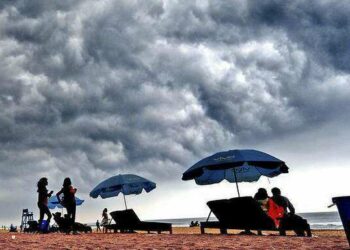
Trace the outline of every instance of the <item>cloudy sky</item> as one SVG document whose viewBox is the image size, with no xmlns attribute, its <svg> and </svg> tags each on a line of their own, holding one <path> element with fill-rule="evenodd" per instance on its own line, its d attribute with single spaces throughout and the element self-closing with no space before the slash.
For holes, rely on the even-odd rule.
<svg viewBox="0 0 350 250">
<path fill-rule="evenodd" d="M 93 221 L 100 216 L 101 208 L 118 209 L 123 207 L 122 197 L 106 200 L 93 200 L 88 197 L 89 192 L 100 180 L 119 173 L 136 173 L 157 182 L 158 188 L 149 194 L 128 198 L 129 203 L 143 219 L 207 216 L 208 210 L 205 204 L 207 200 L 236 196 L 234 185 L 227 183 L 208 186 L 196 186 L 193 181 L 181 182 L 182 172 L 200 159 L 215 152 L 235 148 L 253 148 L 265 151 L 287 162 L 291 173 L 270 180 L 262 179 L 257 183 L 241 185 L 242 195 L 252 195 L 257 188 L 279 186 L 295 205 L 299 212 L 326 211 L 332 196 L 349 194 L 350 133 L 348 128 L 350 105 L 350 1 L 203 1 L 116 1 L 110 0 L 92 1 L 17 1 L 3 0 L 0 5 L 0 223 L 19 222 L 21 209 L 27 207 L 37 214 L 36 199 L 36 181 L 43 176 L 49 177 L 49 188 L 58 191 L 65 176 L 70 176 L 80 198 L 86 199 L 84 206 L 77 211 L 80 221 Z"/>
</svg>

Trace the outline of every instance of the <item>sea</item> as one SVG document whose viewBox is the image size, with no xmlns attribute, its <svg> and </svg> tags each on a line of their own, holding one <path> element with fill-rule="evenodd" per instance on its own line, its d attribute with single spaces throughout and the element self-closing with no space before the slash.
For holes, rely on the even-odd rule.
<svg viewBox="0 0 350 250">
<path fill-rule="evenodd" d="M 339 230 L 343 228 L 338 212 L 313 212 L 309 213 L 297 213 L 302 217 L 308 220 L 308 222 L 310 225 L 311 229 L 327 230 L 337 229 Z M 148 220 L 150 221 L 159 222 L 172 223 L 173 227 L 189 227 L 192 221 L 194 222 L 198 221 L 199 222 L 207 221 L 207 217 L 194 217 L 192 218 L 188 218 L 166 219 L 162 219 Z M 217 219 L 214 217 L 210 217 L 208 221 L 214 221 Z M 95 223 L 89 223 L 87 224 L 95 228 Z"/>
<path fill-rule="evenodd" d="M 310 225 L 311 229 L 343 229 L 343 228 L 338 212 L 317 212 L 315 213 L 301 213 L 297 214 L 308 220 L 308 222 Z M 193 217 L 195 218 L 189 218 L 169 219 L 153 220 L 151 221 L 172 223 L 174 227 L 187 227 L 190 225 L 191 221 L 196 221 L 200 222 L 202 221 L 206 221 L 207 217 L 197 217 L 199 218 Z M 214 221 L 217 219 L 214 217 L 210 217 L 209 221 Z"/>
</svg>

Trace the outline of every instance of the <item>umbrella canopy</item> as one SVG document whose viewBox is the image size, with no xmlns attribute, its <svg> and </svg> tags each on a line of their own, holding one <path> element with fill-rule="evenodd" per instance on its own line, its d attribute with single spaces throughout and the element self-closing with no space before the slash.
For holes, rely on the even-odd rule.
<svg viewBox="0 0 350 250">
<path fill-rule="evenodd" d="M 130 174 L 125 174 L 123 175 L 117 175 L 109 178 L 103 181 L 99 184 L 89 193 L 92 198 L 97 198 L 99 195 L 103 199 L 118 196 L 121 192 L 124 196 L 125 207 L 127 208 L 125 200 L 125 195 L 136 194 L 140 194 L 144 189 L 147 193 L 156 188 L 156 183 L 139 176 Z"/>
<path fill-rule="evenodd" d="M 282 173 L 288 173 L 288 168 L 284 162 L 266 153 L 255 150 L 248 149 L 244 150 L 231 150 L 214 154 L 201 160 L 188 169 L 183 175 L 182 180 L 189 180 L 194 179 L 198 185 L 207 185 L 221 182 L 223 180 L 236 183 L 241 182 L 253 182 L 259 180 L 260 176 L 274 177 Z M 239 194 L 238 184 L 237 186 L 237 190 Z"/>
<path fill-rule="evenodd" d="M 59 208 L 63 208 L 63 207 L 58 201 L 56 196 L 53 196 L 49 198 L 48 204 L 48 208 L 51 209 L 55 209 L 56 207 Z M 83 200 L 82 200 L 77 197 L 75 197 L 76 205 L 78 206 L 83 205 L 81 204 L 85 201 Z"/>
</svg>

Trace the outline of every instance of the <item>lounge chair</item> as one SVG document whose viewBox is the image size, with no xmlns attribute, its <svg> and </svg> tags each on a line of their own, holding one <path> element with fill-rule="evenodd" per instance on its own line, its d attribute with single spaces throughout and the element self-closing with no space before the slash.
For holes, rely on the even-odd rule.
<svg viewBox="0 0 350 250">
<path fill-rule="evenodd" d="M 110 213 L 110 214 L 113 219 L 116 223 L 115 224 L 111 224 L 106 226 L 107 230 L 113 230 L 114 232 L 118 232 L 118 230 L 121 232 L 147 231 L 149 233 L 153 231 L 154 232 L 160 233 L 164 231 L 169 231 L 170 234 L 172 234 L 172 224 L 168 223 L 152 222 L 145 222 L 140 220 L 136 214 L 133 209 L 126 209 L 128 210 L 114 211 Z"/>
<path fill-rule="evenodd" d="M 59 231 L 62 232 L 67 232 L 70 230 L 70 226 L 69 219 L 64 217 L 62 217 L 60 212 L 57 212 L 53 214 L 53 217 L 55 221 L 59 228 Z M 92 232 L 92 228 L 89 226 L 88 225 L 77 222 L 75 222 L 72 229 L 78 232 L 90 233 Z"/>
<path fill-rule="evenodd" d="M 284 223 L 285 227 L 282 229 L 278 229 L 271 218 L 263 211 L 258 203 L 251 197 L 241 197 L 225 200 L 209 201 L 207 204 L 213 214 L 217 217 L 218 221 L 208 221 L 200 223 L 201 233 L 205 233 L 205 228 L 218 228 L 222 234 L 227 234 L 227 229 L 232 229 L 245 230 L 246 232 L 250 232 L 250 230 L 265 231 L 279 231 L 281 235 L 285 235 L 285 231 L 289 230 L 293 230 L 300 236 L 306 232 L 308 236 L 311 236 L 311 232 L 309 224 L 304 219 L 300 218 L 298 223 Z"/>
</svg>

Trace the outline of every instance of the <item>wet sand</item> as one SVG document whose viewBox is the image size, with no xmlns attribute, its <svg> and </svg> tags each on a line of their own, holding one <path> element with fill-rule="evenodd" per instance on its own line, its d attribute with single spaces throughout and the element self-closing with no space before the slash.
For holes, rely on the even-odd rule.
<svg viewBox="0 0 350 250">
<path fill-rule="evenodd" d="M 264 232 L 265 236 L 220 235 L 216 230 L 209 231 L 210 234 L 200 235 L 199 228 L 174 228 L 173 234 L 151 234 L 139 233 L 129 234 L 97 233 L 74 235 L 67 235 L 59 233 L 46 234 L 0 233 L 0 248 L 3 249 L 349 249 L 347 241 L 344 232 L 339 230 L 323 230 L 313 231 L 314 237 L 310 238 L 304 238 L 291 236 L 281 237 L 276 235 L 276 233 Z"/>
</svg>

